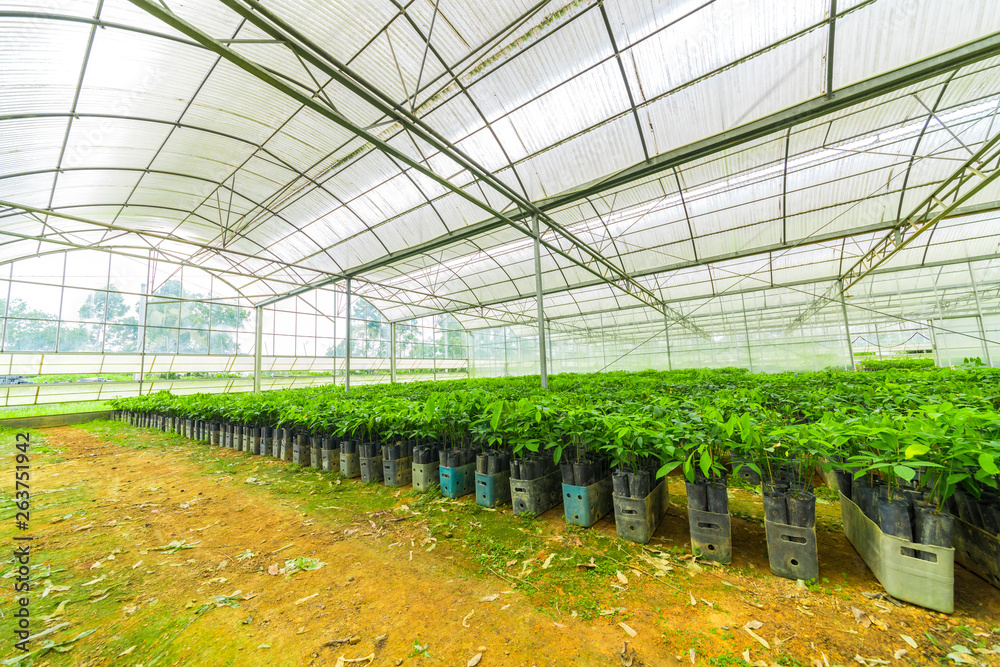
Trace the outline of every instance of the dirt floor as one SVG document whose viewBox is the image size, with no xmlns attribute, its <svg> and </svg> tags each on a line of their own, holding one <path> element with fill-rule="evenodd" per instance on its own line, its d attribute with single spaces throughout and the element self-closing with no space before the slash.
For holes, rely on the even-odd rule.
<svg viewBox="0 0 1000 667">
<path fill-rule="evenodd" d="M 691 561 L 682 483 L 671 480 L 672 507 L 647 549 L 616 538 L 613 516 L 586 530 L 565 524 L 560 507 L 532 520 L 478 507 L 471 495 L 458 501 L 363 483 L 109 421 L 32 433 L 31 471 L 33 558 L 32 633 L 54 630 L 30 643 L 37 652 L 17 664 L 140 665 L 339 665 L 360 665 L 729 665 L 986 664 L 1000 664 L 1000 591 L 956 565 L 954 614 L 946 616 L 890 599 L 840 531 L 838 506 L 830 493 L 818 506 L 820 581 L 799 583 L 770 575 L 759 500 L 751 489 L 733 489 L 733 564 L 724 566 Z M 2 566 L 8 583 L 0 598 L 0 635 L 8 642 L 0 654 L 13 660 L 14 562 Z M 12 472 L 3 479 L 5 504 L 0 537 L 11 545 L 15 536 Z M 13 469 L 14 434 L 5 432 L 0 448 Z"/>
</svg>

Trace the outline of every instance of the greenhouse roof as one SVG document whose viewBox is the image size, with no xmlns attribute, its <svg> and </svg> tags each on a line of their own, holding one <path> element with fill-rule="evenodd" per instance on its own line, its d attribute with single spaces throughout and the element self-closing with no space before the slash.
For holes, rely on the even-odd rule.
<svg viewBox="0 0 1000 667">
<path fill-rule="evenodd" d="M 0 0 L 0 262 L 80 247 L 203 267 L 255 302 L 344 278 L 392 322 L 449 310 L 469 328 L 536 318 L 532 217 L 539 217 L 546 317 L 555 318 L 649 306 L 684 324 L 684 303 L 768 288 L 795 292 L 806 306 L 915 214 L 939 185 L 973 170 L 985 182 L 873 273 L 1000 257 L 1000 186 L 993 182 L 991 143 L 1000 133 L 1000 3 L 978 0 L 830 0 L 562 1 L 348 0 L 61 0 L 40 6 L 29 0 Z"/>
</svg>

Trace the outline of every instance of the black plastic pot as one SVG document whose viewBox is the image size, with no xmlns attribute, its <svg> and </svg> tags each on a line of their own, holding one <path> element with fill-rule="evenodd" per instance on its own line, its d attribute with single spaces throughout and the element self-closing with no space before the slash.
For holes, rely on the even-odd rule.
<svg viewBox="0 0 1000 667">
<path fill-rule="evenodd" d="M 786 503 L 788 519 L 788 523 L 793 526 L 805 528 L 812 528 L 815 523 L 815 515 L 816 495 L 810 492 L 800 491 L 791 492 L 786 495 Z"/>
<path fill-rule="evenodd" d="M 785 496 L 782 491 L 768 490 L 763 493 L 762 497 L 765 516 L 765 520 L 775 523 L 789 525 L 788 515 Z"/>
<path fill-rule="evenodd" d="M 489 455 L 486 453 L 481 453 L 477 455 L 476 462 L 476 472 L 482 474 L 488 474 L 489 466 Z"/>
<path fill-rule="evenodd" d="M 486 475 L 495 475 L 505 471 L 504 462 L 504 458 L 502 453 L 495 452 L 487 455 L 487 468 Z"/>
<path fill-rule="evenodd" d="M 706 491 L 708 511 L 717 514 L 728 514 L 728 497 L 726 484 L 722 481 L 709 482 L 706 486 Z"/>
<path fill-rule="evenodd" d="M 587 460 L 583 460 L 573 463 L 574 475 L 577 486 L 589 486 L 596 483 L 595 472 L 593 463 Z"/>
<path fill-rule="evenodd" d="M 622 498 L 630 497 L 630 490 L 628 473 L 616 471 L 612 473 L 612 478 L 613 490 L 613 494 Z"/>
<path fill-rule="evenodd" d="M 938 512 L 934 505 L 924 504 L 915 506 L 915 528 L 914 533 L 915 541 L 926 545 L 950 548 L 952 547 L 952 534 L 954 523 L 952 515 L 946 512 Z"/>
<path fill-rule="evenodd" d="M 636 498 L 645 498 L 650 492 L 648 476 L 645 473 L 645 471 L 638 472 L 630 472 L 626 473 L 628 478 L 628 489 L 631 497 Z"/>
<path fill-rule="evenodd" d="M 890 499 L 878 499 L 878 507 L 879 525 L 883 533 L 911 541 L 913 540 L 913 533 L 909 513 L 909 503 L 903 498 L 897 496 Z"/>
<path fill-rule="evenodd" d="M 562 483 L 569 485 L 576 485 L 574 467 L 572 463 L 573 462 L 565 461 L 559 464 L 562 476 Z"/>
<path fill-rule="evenodd" d="M 852 498 L 853 476 L 850 470 L 835 470 L 836 480 L 841 494 L 850 499 Z"/>
<path fill-rule="evenodd" d="M 868 518 L 877 522 L 877 513 L 875 510 L 875 489 L 872 488 L 866 478 L 862 477 L 853 481 L 852 491 L 854 502 Z"/>
<path fill-rule="evenodd" d="M 687 502 L 690 509 L 701 511 L 708 511 L 707 490 L 704 484 L 685 482 L 687 491 Z M 631 485 L 632 480 L 631 476 L 629 480 Z"/>
<path fill-rule="evenodd" d="M 963 491 L 956 491 L 953 497 L 957 507 L 959 518 L 968 523 L 980 528 L 984 527 L 977 499 L 973 496 Z"/>
</svg>

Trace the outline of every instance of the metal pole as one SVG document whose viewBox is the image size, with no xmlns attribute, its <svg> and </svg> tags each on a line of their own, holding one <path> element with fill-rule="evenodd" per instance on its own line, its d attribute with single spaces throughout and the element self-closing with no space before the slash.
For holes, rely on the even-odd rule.
<svg viewBox="0 0 1000 667">
<path fill-rule="evenodd" d="M 967 266 L 969 271 L 971 283 L 977 309 L 980 333 L 983 343 L 983 348 L 985 352 L 987 366 L 993 367 L 989 346 L 989 342 L 986 335 L 982 311 L 976 283 L 973 270 L 971 266 L 971 262 L 967 262 Z"/>
<path fill-rule="evenodd" d="M 256 313 L 255 347 L 254 364 L 254 380 L 253 391 L 258 394 L 261 390 L 262 356 L 262 344 L 263 306 L 256 306 Z"/>
<path fill-rule="evenodd" d="M 392 322 L 390 326 L 390 383 L 396 383 L 396 342 L 397 336 L 396 323 Z"/>
<path fill-rule="evenodd" d="M 346 281 L 346 327 L 345 350 L 345 391 L 349 391 L 350 385 L 350 372 L 351 344 L 351 295 L 352 282 L 349 277 Z"/>
<path fill-rule="evenodd" d="M 748 363 L 750 372 L 753 373 L 752 349 L 750 341 L 748 326 L 748 320 L 745 305 L 745 298 L 743 294 L 741 294 L 741 302 L 743 313 L 745 336 L 748 355 Z"/>
<path fill-rule="evenodd" d="M 855 361 L 849 326 L 849 322 L 847 314 L 844 290 L 843 287 L 843 281 L 840 281 L 840 298 L 844 323 L 847 346 L 849 357 L 850 368 L 852 371 L 856 370 Z"/>
<path fill-rule="evenodd" d="M 936 306 L 938 313 L 939 328 L 944 329 L 943 320 L 943 313 L 937 291 L 936 286 L 937 279 L 936 277 L 934 283 L 932 286 L 934 293 Z M 947 363 L 943 365 L 950 366 L 952 365 L 952 361 L 946 333 L 942 336 L 943 348 Z"/>
<path fill-rule="evenodd" d="M 668 371 L 672 371 L 672 364 L 670 348 L 669 327 L 669 318 L 664 315 L 665 333 L 666 351 L 668 367 Z"/>
<path fill-rule="evenodd" d="M 534 253 L 538 331 L 541 388 L 547 389 L 548 385 L 545 337 L 545 326 L 541 269 L 540 258 L 540 237 L 538 215 L 534 214 L 532 220 L 532 229 L 534 237 Z"/>
</svg>

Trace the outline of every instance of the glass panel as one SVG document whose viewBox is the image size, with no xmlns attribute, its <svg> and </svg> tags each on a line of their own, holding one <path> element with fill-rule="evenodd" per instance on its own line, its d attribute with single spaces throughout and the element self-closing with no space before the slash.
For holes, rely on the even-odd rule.
<svg viewBox="0 0 1000 667">
<path fill-rule="evenodd" d="M 105 322 L 107 293 L 102 291 L 90 291 L 66 288 L 63 293 L 62 310 L 62 319 L 70 321 L 77 320 L 91 322 Z"/>
<path fill-rule="evenodd" d="M 58 287 L 20 283 L 11 283 L 11 295 L 7 317 L 58 320 L 62 289 Z"/>
<path fill-rule="evenodd" d="M 73 251 L 66 254 L 66 284 L 81 288 L 98 289 L 102 290 L 107 288 L 111 254 L 93 251 Z"/>
<path fill-rule="evenodd" d="M 179 346 L 178 350 L 180 353 L 197 354 L 208 354 L 209 350 L 209 331 L 199 330 L 181 329 L 179 336 Z"/>
<path fill-rule="evenodd" d="M 145 351 L 147 354 L 152 353 L 166 353 L 173 354 L 177 352 L 178 330 L 172 329 L 153 327 L 147 327 L 146 332 L 146 338 Z"/>
<path fill-rule="evenodd" d="M 211 335 L 211 348 L 210 353 L 214 355 L 232 355 L 237 353 L 237 335 L 234 333 L 213 331 Z M 252 337 L 248 336 L 249 342 L 252 346 Z"/>
<path fill-rule="evenodd" d="M 107 315 L 107 321 L 123 324 L 138 324 L 138 320 L 139 310 L 141 306 L 141 297 L 134 294 L 127 294 L 117 291 L 113 286 L 111 290 L 108 294 Z"/>
<path fill-rule="evenodd" d="M 106 329 L 104 350 L 106 353 L 117 352 L 140 352 L 139 339 L 139 326 L 127 326 L 107 325 Z"/>
<path fill-rule="evenodd" d="M 104 328 L 103 324 L 77 323 L 63 323 L 59 335 L 59 352 L 101 352 L 103 332 Z"/>
<path fill-rule="evenodd" d="M 180 303 L 176 301 L 162 302 L 152 302 L 152 298 L 151 301 L 147 306 L 147 325 L 153 327 L 179 327 Z"/>
<path fill-rule="evenodd" d="M 10 319 L 6 320 L 4 351 L 31 351 L 52 352 L 56 351 L 56 343 L 58 324 L 54 322 L 35 320 Z"/>
</svg>

